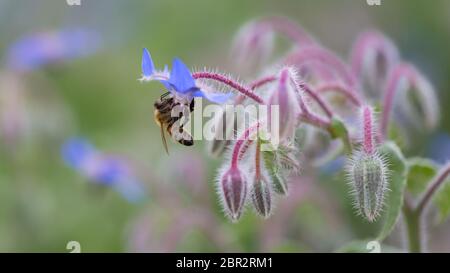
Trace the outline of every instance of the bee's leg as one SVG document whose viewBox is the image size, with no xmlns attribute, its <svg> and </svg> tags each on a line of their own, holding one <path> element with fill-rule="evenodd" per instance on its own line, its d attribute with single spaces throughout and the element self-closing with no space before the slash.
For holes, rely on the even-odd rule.
<svg viewBox="0 0 450 273">
<path fill-rule="evenodd" d="M 181 125 L 179 129 L 179 133 L 182 134 L 182 138 L 179 140 L 177 141 L 181 144 L 187 146 L 192 146 L 193 144 L 193 137 L 187 132 L 186 132 L 183 127 L 184 125 L 185 124 Z"/>
<path fill-rule="evenodd" d="M 160 99 L 162 99 L 169 95 L 170 94 L 172 93 L 169 92 L 167 92 L 163 94 L 160 96 Z"/>
<path fill-rule="evenodd" d="M 171 98 L 170 98 L 163 101 L 159 101 L 155 103 L 155 107 L 161 112 L 166 115 L 167 114 L 170 116 L 173 103 L 173 99 Z"/>
<path fill-rule="evenodd" d="M 187 146 L 192 146 L 193 144 L 193 139 L 191 135 L 185 131 L 182 131 L 183 137 L 179 140 L 177 141 L 181 144 Z"/>
<path fill-rule="evenodd" d="M 189 106 L 190 112 L 193 112 L 195 104 L 195 102 L 194 97 L 191 101 L 190 105 Z"/>
<path fill-rule="evenodd" d="M 192 146 L 193 144 L 193 139 L 191 135 L 183 129 L 183 125 L 179 126 L 178 128 L 174 127 L 173 126 L 178 119 L 179 118 L 173 118 L 168 124 L 167 130 L 170 136 L 178 142 L 183 145 L 188 146 Z M 177 128 L 179 132 L 174 132 Z"/>
</svg>

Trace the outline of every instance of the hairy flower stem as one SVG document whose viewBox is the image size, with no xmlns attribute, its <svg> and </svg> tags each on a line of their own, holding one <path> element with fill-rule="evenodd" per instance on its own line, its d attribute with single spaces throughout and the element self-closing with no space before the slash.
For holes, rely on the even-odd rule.
<svg viewBox="0 0 450 273">
<path fill-rule="evenodd" d="M 381 136 L 384 140 L 387 137 L 389 122 L 391 114 L 393 107 L 395 96 L 399 89 L 399 85 L 401 84 L 401 80 L 405 78 L 411 83 L 415 82 L 417 77 L 416 72 L 412 66 L 408 64 L 400 64 L 395 67 L 389 80 L 387 84 L 386 91 L 383 102 L 383 109 L 381 123 Z"/>
<path fill-rule="evenodd" d="M 270 76 L 266 76 L 261 78 L 257 80 L 256 80 L 250 84 L 250 89 L 253 90 L 257 89 L 258 88 L 264 86 L 264 85 L 275 81 L 277 78 L 277 77 L 272 75 Z"/>
<path fill-rule="evenodd" d="M 416 210 L 419 214 L 423 214 L 422 213 L 426 208 L 429 203 L 432 199 L 437 191 L 440 187 L 445 182 L 447 178 L 450 174 L 450 163 L 449 163 L 441 169 L 441 170 L 422 197 L 418 203 Z"/>
<path fill-rule="evenodd" d="M 316 127 L 322 129 L 326 131 L 332 136 L 336 136 L 333 126 L 332 122 L 330 120 L 326 120 L 319 116 L 307 111 L 308 112 L 302 112 L 299 116 L 299 120 Z M 342 139 L 344 146 L 345 153 L 349 155 L 352 154 L 353 148 L 353 146 L 350 138 L 347 133 L 345 138 L 343 137 Z"/>
<path fill-rule="evenodd" d="M 374 152 L 374 146 L 373 127 L 372 129 L 373 124 L 372 115 L 372 111 L 370 107 L 364 105 L 363 110 L 363 134 L 364 132 L 363 141 L 363 148 L 365 153 L 369 155 L 373 154 Z"/>
<path fill-rule="evenodd" d="M 230 87 L 234 89 L 244 95 L 252 99 L 256 102 L 260 104 L 264 104 L 264 100 L 253 92 L 252 91 L 252 90 L 237 82 L 230 78 L 223 75 L 217 73 L 207 72 L 196 72 L 192 74 L 192 75 L 194 79 L 210 79 L 216 81 L 217 81 Z"/>
<path fill-rule="evenodd" d="M 312 113 L 306 112 L 302 112 L 299 116 L 299 120 L 319 128 L 324 129 L 328 131 L 330 131 L 331 125 L 330 121 L 323 118 L 319 116 Z"/>
<path fill-rule="evenodd" d="M 440 187 L 442 186 L 450 174 L 450 162 L 441 169 L 441 170 L 431 183 L 427 190 L 419 200 L 418 204 L 414 209 L 406 199 L 405 199 L 403 211 L 404 216 L 408 233 L 409 249 L 410 252 L 421 252 L 423 245 L 423 240 L 422 223 L 427 207 Z"/>
<path fill-rule="evenodd" d="M 303 86 L 302 84 L 294 81 L 294 84 L 296 88 L 298 99 L 298 101 L 301 112 L 299 116 L 299 120 L 327 131 L 330 135 L 334 136 L 335 134 L 331 118 L 325 119 L 315 114 L 309 110 L 304 101 L 300 90 L 302 90 Z M 348 154 L 351 154 L 352 150 L 352 144 L 348 134 L 342 141 L 344 142 L 345 149 Z M 344 126 L 346 124 L 341 124 Z"/>
<path fill-rule="evenodd" d="M 323 64 L 333 69 L 345 83 L 347 85 L 353 88 L 357 88 L 357 81 L 353 74 L 345 63 L 335 55 L 327 50 L 316 46 L 317 47 L 308 47 L 294 52 L 287 56 L 285 60 L 285 64 L 300 67 L 306 63 L 313 61 Z"/>
<path fill-rule="evenodd" d="M 260 140 L 256 141 L 255 162 L 255 175 L 256 181 L 260 181 L 261 176 L 260 155 L 261 151 L 260 150 Z"/>
<path fill-rule="evenodd" d="M 301 89 L 305 91 L 312 99 L 314 99 L 324 112 L 325 113 L 327 117 L 331 119 L 333 116 L 333 112 L 325 101 L 308 85 L 304 83 L 300 83 L 300 85 Z"/>
<path fill-rule="evenodd" d="M 302 95 L 299 90 L 302 90 L 303 86 L 301 83 L 294 82 L 297 91 L 298 101 L 301 112 L 299 116 L 299 120 L 327 131 L 330 135 L 334 136 L 336 135 L 334 131 L 332 120 L 331 118 L 325 119 L 317 115 L 309 110 L 304 101 Z M 347 133 L 347 135 L 342 140 L 344 144 L 346 153 L 351 155 L 352 151 L 352 143 Z M 345 125 L 343 122 L 342 124 L 344 127 Z"/>
<path fill-rule="evenodd" d="M 330 120 L 326 120 L 319 116 L 311 112 L 307 106 L 306 105 L 302 96 L 301 91 L 304 90 L 305 84 L 293 80 L 293 83 L 295 87 L 295 89 L 297 93 L 298 102 L 301 112 L 299 118 L 303 121 L 319 127 L 322 128 L 328 128 L 332 125 L 331 124 Z"/>
<path fill-rule="evenodd" d="M 240 151 L 239 160 L 242 160 L 244 156 L 253 142 L 253 140 L 251 139 L 247 139 L 243 146 L 242 146 Z"/>
<path fill-rule="evenodd" d="M 257 122 L 257 123 L 244 131 L 244 132 L 239 138 L 236 142 L 236 143 L 233 149 L 231 162 L 231 166 L 232 168 L 236 168 L 238 164 L 239 159 L 241 156 L 241 149 L 246 141 L 247 141 L 253 132 L 253 131 L 258 129 L 260 125 L 259 126 L 259 122 Z"/>
<path fill-rule="evenodd" d="M 356 95 L 356 92 L 345 86 L 341 84 L 337 83 L 328 83 L 320 86 L 315 89 L 318 94 L 328 92 L 334 92 L 338 93 L 342 95 L 356 106 L 361 106 L 362 104 L 360 97 Z"/>
<path fill-rule="evenodd" d="M 249 86 L 252 91 L 254 91 L 259 88 L 269 83 L 275 82 L 274 81 L 278 78 L 275 76 L 270 75 L 272 76 L 266 76 L 256 80 L 251 83 L 250 84 Z M 239 104 L 243 102 L 246 97 L 245 95 L 241 94 L 236 98 L 235 103 L 235 104 Z"/>
<path fill-rule="evenodd" d="M 331 118 L 333 117 L 333 113 L 331 109 L 328 105 L 322 98 L 319 94 L 319 93 L 314 90 L 308 85 L 305 83 L 300 83 L 301 88 L 318 104 L 327 116 L 327 117 Z M 277 78 L 276 76 L 267 76 L 262 78 L 261 78 L 250 84 L 251 91 L 252 90 L 254 90 L 264 85 L 272 82 L 278 79 Z"/>
</svg>

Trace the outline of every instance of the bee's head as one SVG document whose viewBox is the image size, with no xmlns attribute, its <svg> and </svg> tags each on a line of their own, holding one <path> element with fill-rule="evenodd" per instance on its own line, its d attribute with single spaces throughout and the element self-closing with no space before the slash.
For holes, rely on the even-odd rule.
<svg viewBox="0 0 450 273">
<path fill-rule="evenodd" d="M 169 92 L 162 94 L 160 98 L 155 101 L 154 106 L 156 109 L 160 109 L 165 108 L 173 104 L 174 100 L 174 96 Z"/>
</svg>

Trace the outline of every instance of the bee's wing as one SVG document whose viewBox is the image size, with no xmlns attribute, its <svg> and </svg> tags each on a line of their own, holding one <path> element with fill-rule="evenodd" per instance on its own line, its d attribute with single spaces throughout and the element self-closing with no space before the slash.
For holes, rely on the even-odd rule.
<svg viewBox="0 0 450 273">
<path fill-rule="evenodd" d="M 164 147 L 167 154 L 169 154 L 168 149 L 168 147 L 164 131 L 164 126 L 161 125 L 160 127 L 161 131 L 161 136 Z"/>
</svg>

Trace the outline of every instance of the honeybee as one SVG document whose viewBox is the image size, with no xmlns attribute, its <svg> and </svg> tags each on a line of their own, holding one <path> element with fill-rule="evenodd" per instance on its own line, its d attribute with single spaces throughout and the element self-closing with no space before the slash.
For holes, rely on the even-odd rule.
<svg viewBox="0 0 450 273">
<path fill-rule="evenodd" d="M 176 102 L 173 95 L 169 92 L 167 92 L 160 97 L 154 104 L 155 109 L 154 114 L 155 121 L 161 129 L 161 136 L 165 150 L 168 154 L 167 140 L 166 142 L 165 131 L 172 137 L 181 144 L 187 146 L 192 146 L 194 142 L 192 136 L 187 132 L 183 128 L 184 124 L 188 121 L 189 115 L 194 109 L 194 98 L 190 101 L 189 105 L 181 105 L 180 102 Z M 181 107 L 181 111 L 174 111 L 176 107 Z M 179 125 L 181 118 L 184 117 L 184 121 Z M 187 109 L 190 111 L 182 111 Z"/>
</svg>

